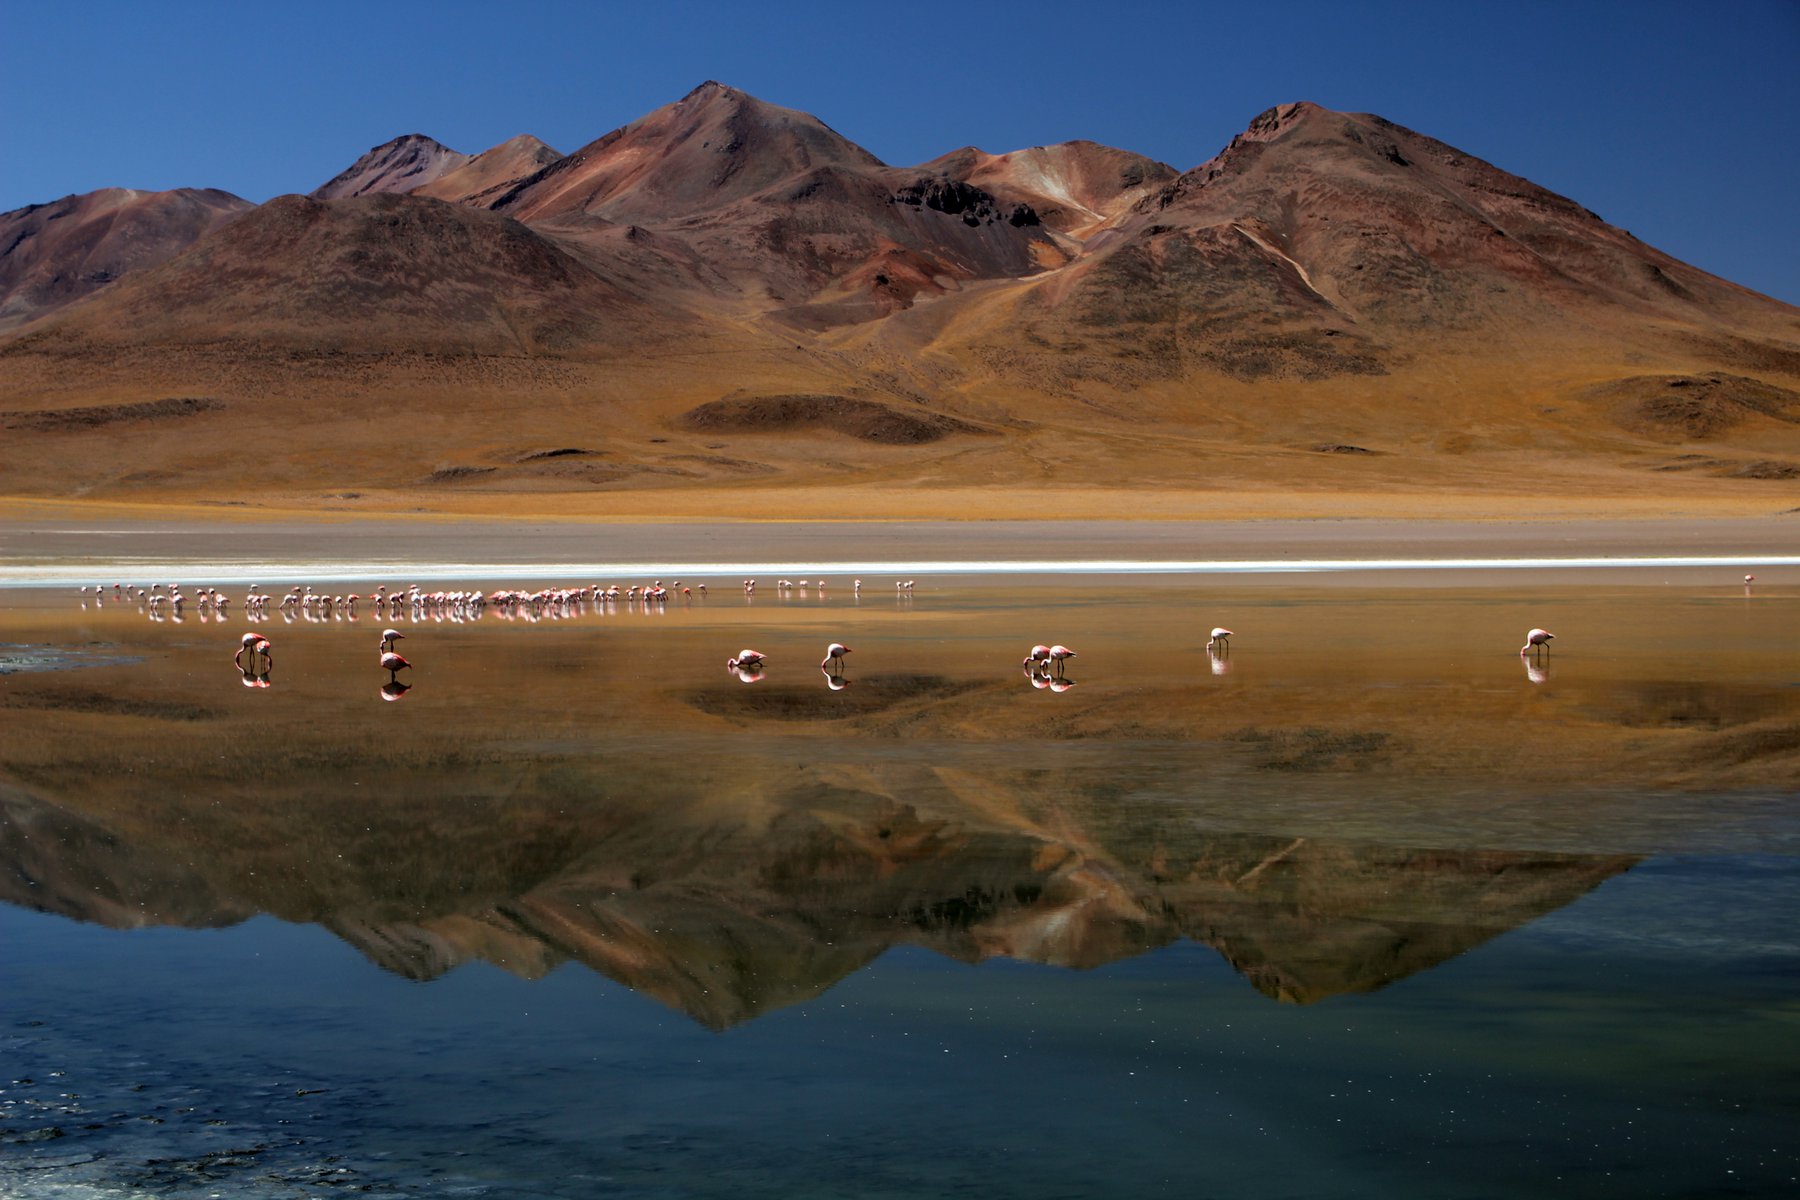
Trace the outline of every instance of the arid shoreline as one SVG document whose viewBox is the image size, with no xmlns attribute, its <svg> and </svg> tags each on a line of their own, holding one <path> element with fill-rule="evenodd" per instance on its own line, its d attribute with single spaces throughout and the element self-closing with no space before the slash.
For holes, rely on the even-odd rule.
<svg viewBox="0 0 1800 1200">
<path fill-rule="evenodd" d="M 575 563 L 877 562 L 1070 563 L 1128 560 L 1153 562 L 1428 559 L 1623 558 L 1792 556 L 1800 553 L 1800 514 L 1767 515 L 1466 518 L 1311 517 L 1250 519 L 746 520 L 573 516 L 521 518 L 496 515 L 222 512 L 200 506 L 151 507 L 0 500 L 0 566 L 19 570 L 162 562 L 228 565 L 254 562 L 315 563 L 341 577 L 354 577 L 363 565 L 385 570 L 397 565 L 442 563 L 555 567 Z"/>
</svg>

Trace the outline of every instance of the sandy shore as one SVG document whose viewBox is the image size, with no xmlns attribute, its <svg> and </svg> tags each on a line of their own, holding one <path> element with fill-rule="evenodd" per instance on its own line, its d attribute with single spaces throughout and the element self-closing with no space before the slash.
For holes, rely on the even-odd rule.
<svg viewBox="0 0 1800 1200">
<path fill-rule="evenodd" d="M 1800 515 L 1608 519 L 1446 520 L 1349 518 L 1198 520 L 874 521 L 522 520 L 469 516 L 218 515 L 203 509 L 135 510 L 13 504 L 0 510 L 0 573 L 8 583 L 59 582 L 72 570 L 133 578 L 166 565 L 228 577 L 257 564 L 303 565 L 325 576 L 348 578 L 431 564 L 557 568 L 576 564 L 863 563 L 1074 563 L 1127 560 L 1148 562 L 1366 560 L 1700 558 L 1732 560 L 1800 556 Z M 1770 583 L 1797 568 L 1768 567 Z"/>
<path fill-rule="evenodd" d="M 196 507 L 160 510 L 0 503 L 0 561 L 13 564 L 119 560 L 315 560 L 352 566 L 363 562 L 566 563 L 570 561 L 902 561 L 1285 560 L 1401 558 L 1626 558 L 1800 554 L 1800 513 L 1752 516 L 1461 518 L 1238 518 L 1234 520 L 962 520 L 701 520 L 697 518 L 505 518 L 501 516 L 386 516 L 219 513 Z"/>
</svg>

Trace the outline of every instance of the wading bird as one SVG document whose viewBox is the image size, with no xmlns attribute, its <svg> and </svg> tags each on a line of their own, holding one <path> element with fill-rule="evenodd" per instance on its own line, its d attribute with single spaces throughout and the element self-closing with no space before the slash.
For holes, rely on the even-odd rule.
<svg viewBox="0 0 1800 1200">
<path fill-rule="evenodd" d="M 825 657 L 820 664 L 821 668 L 831 672 L 841 672 L 843 663 L 843 656 L 851 652 L 851 648 L 839 643 L 833 642 L 828 646 Z"/>
<path fill-rule="evenodd" d="M 270 642 L 266 637 L 254 632 L 247 632 L 240 638 L 240 646 L 233 659 L 234 664 L 247 673 L 253 672 L 257 656 L 270 657 Z M 251 663 L 248 667 L 242 660 L 245 654 L 251 655 Z"/>
<path fill-rule="evenodd" d="M 1554 639 L 1554 635 L 1540 628 L 1534 628 L 1528 631 L 1526 643 L 1520 650 L 1520 656 L 1524 657 L 1536 650 L 1539 654 L 1547 656 L 1547 642 Z"/>
<path fill-rule="evenodd" d="M 1059 644 L 1049 647 L 1048 657 L 1054 664 L 1057 675 L 1063 674 L 1066 660 L 1077 656 L 1073 650 Z"/>
<path fill-rule="evenodd" d="M 1229 640 L 1233 635 L 1233 631 L 1222 627 L 1213 627 L 1207 647 L 1210 650 L 1216 648 L 1225 653 L 1229 653 Z"/>
</svg>

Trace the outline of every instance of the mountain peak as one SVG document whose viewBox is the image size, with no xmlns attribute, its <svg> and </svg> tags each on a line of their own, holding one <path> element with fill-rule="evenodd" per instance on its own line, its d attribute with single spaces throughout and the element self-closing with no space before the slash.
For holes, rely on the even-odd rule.
<svg viewBox="0 0 1800 1200">
<path fill-rule="evenodd" d="M 508 213 L 524 219 L 578 213 L 626 222 L 719 208 L 824 167 L 880 168 L 881 161 L 809 114 L 775 105 L 709 79 L 682 98 L 609 133 L 563 159 L 540 180 L 499 202 Z"/>
<path fill-rule="evenodd" d="M 334 199 L 387 192 L 410 192 L 467 163 L 471 156 L 452 150 L 424 134 L 408 133 L 372 148 L 348 168 L 309 194 L 314 199 Z"/>
</svg>

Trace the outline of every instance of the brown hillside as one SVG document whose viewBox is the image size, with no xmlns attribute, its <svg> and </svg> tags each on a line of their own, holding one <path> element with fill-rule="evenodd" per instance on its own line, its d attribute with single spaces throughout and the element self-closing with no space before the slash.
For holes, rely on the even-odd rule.
<svg viewBox="0 0 1800 1200">
<path fill-rule="evenodd" d="M 164 263 L 208 233 L 254 207 L 249 201 L 215 189 L 179 189 L 160 193 L 111 188 L 0 214 L 0 331 L 15 327 L 96 292 L 120 277 Z"/>
<path fill-rule="evenodd" d="M 409 134 L 372 148 L 347 169 L 309 193 L 310 198 L 320 200 L 348 198 L 385 193 L 407 193 L 467 164 L 471 157 L 450 149 L 423 134 Z"/>
<path fill-rule="evenodd" d="M 357 199 L 320 201 L 294 196 L 277 198 L 159 269 L 135 276 L 34 336 L 33 344 L 61 349 L 75 343 L 171 345 L 241 342 L 312 351 L 396 351 L 450 354 L 579 354 L 642 335 L 648 323 L 636 299 L 587 269 L 555 244 L 508 218 L 428 200 L 380 193 Z"/>
<path fill-rule="evenodd" d="M 966 489 L 1118 489 L 1123 494 L 1397 497 L 1446 495 L 1686 499 L 1767 508 L 1800 469 L 1800 311 L 1668 258 L 1570 200 L 1380 117 L 1288 104 L 1266 111 L 1214 158 L 1180 175 L 1130 152 L 1078 142 L 995 155 L 965 149 L 910 169 L 889 167 L 815 118 L 712 83 L 566 156 L 521 136 L 470 160 L 416 136 L 387 144 L 339 179 L 345 187 L 413 191 L 328 201 L 284 196 L 0 340 L 0 493 L 127 496 L 176 481 L 198 493 L 294 504 L 348 493 L 367 506 L 485 507 L 518 492 L 657 491 L 755 490 L 830 516 L 846 484 L 866 485 L 877 510 Z M 287 455 L 277 464 L 241 453 L 274 420 Z M 45 242 L 40 276 L 77 271 L 82 256 Z M 376 404 L 406 435 L 370 442 L 362 422 Z"/>
<path fill-rule="evenodd" d="M 560 159 L 560 153 L 531 135 L 521 134 L 477 155 L 463 164 L 411 189 L 412 194 L 485 208 L 493 197 Z"/>
<path fill-rule="evenodd" d="M 1081 242 L 1110 226 L 1134 205 L 1175 179 L 1179 172 L 1165 164 L 1134 153 L 1082 140 L 994 155 L 969 146 L 928 162 L 922 169 L 941 171 L 958 180 L 985 189 L 1005 204 L 1029 206 L 1046 226 Z"/>
</svg>

